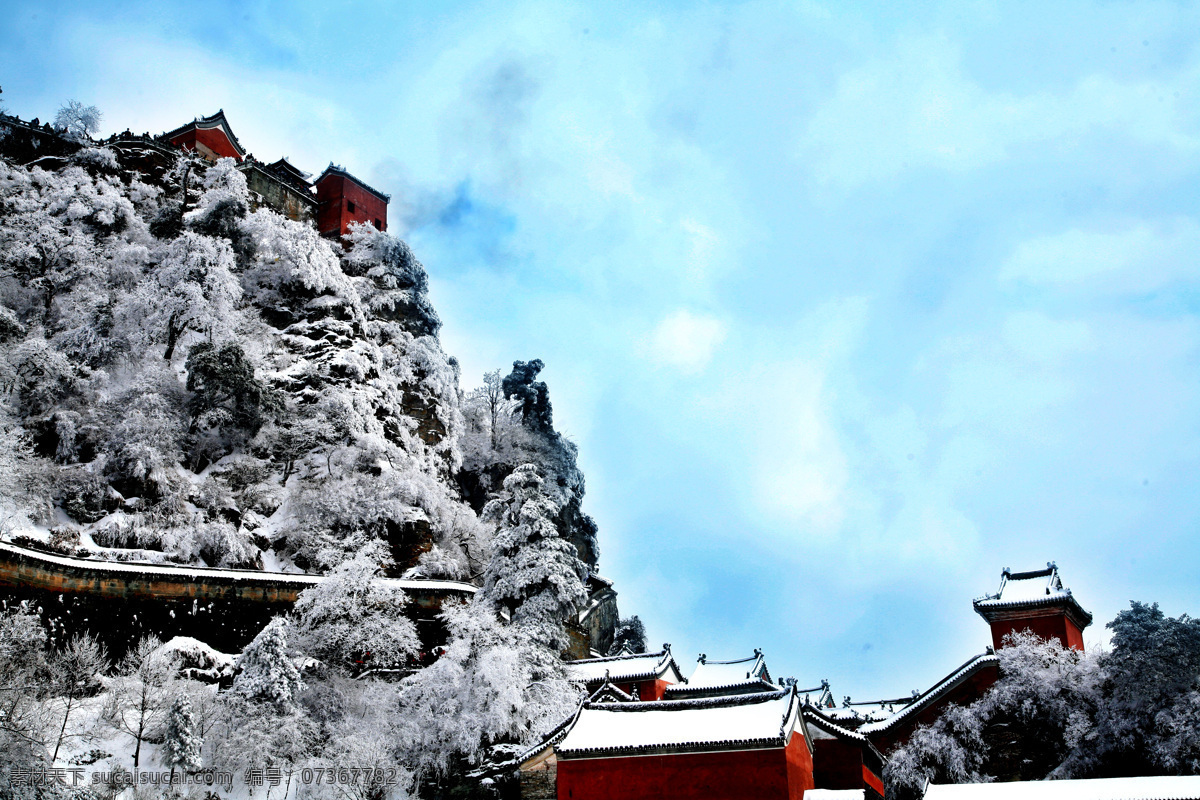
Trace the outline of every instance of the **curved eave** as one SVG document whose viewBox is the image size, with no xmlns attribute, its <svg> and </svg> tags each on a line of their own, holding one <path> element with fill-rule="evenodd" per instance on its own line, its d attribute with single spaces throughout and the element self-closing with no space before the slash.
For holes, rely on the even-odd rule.
<svg viewBox="0 0 1200 800">
<path fill-rule="evenodd" d="M 756 680 L 742 681 L 726 684 L 710 686 L 673 685 L 667 689 L 672 694 L 697 694 L 717 692 L 726 692 L 736 689 L 750 689 L 754 692 L 777 691 L 779 687 L 766 681 L 760 679 Z"/>
<path fill-rule="evenodd" d="M 1092 614 L 1086 611 L 1071 594 L 1059 594 L 1041 598 L 1017 601 L 1005 601 L 993 598 L 983 598 L 973 602 L 973 609 L 989 623 L 1009 612 L 1031 611 L 1046 609 L 1060 609 L 1081 629 L 1086 628 L 1093 620 Z"/>
<path fill-rule="evenodd" d="M 212 116 L 195 119 L 191 122 L 163 134 L 158 138 L 170 140 L 192 129 L 201 130 L 211 130 L 219 128 L 223 131 L 240 158 L 245 158 L 247 151 L 241 145 L 228 123 L 222 109 Z"/>
</svg>

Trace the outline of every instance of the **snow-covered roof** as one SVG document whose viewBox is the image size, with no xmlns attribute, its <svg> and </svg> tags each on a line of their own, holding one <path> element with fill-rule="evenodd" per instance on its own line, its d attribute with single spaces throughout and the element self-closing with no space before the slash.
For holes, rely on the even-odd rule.
<svg viewBox="0 0 1200 800">
<path fill-rule="evenodd" d="M 784 747 L 798 728 L 807 737 L 799 712 L 800 704 L 794 690 L 787 690 L 709 699 L 628 703 L 585 704 L 569 730 L 555 748 L 560 758 L 574 758 L 715 750 Z"/>
<path fill-rule="evenodd" d="M 592 703 L 617 702 L 635 702 L 638 698 L 633 695 L 622 690 L 606 678 L 599 686 L 588 698 L 587 702 Z"/>
<path fill-rule="evenodd" d="M 678 681 L 682 679 L 682 673 L 672 656 L 669 644 L 664 644 L 662 652 L 656 653 L 628 654 L 596 658 L 575 660 L 566 664 L 569 676 L 573 680 L 589 684 L 603 681 L 607 678 L 614 683 L 623 683 L 654 678 Z"/>
<path fill-rule="evenodd" d="M 1006 800 L 1010 798 L 1024 800 L 1200 800 L 1200 776 L 1149 776 L 1138 777 L 971 784 L 930 784 L 924 796 L 925 800 Z"/>
<path fill-rule="evenodd" d="M 866 736 L 837 724 L 820 710 L 812 706 L 806 705 L 802 709 L 802 714 L 812 739 L 836 739 L 854 744 L 862 748 L 865 765 L 880 775 L 886 760 Z"/>
<path fill-rule="evenodd" d="M 206 578 L 224 579 L 250 584 L 256 583 L 291 584 L 306 588 L 322 581 L 324 576 L 312 574 L 275 572 L 255 570 L 212 568 L 183 565 L 152 564 L 95 560 L 56 555 L 26 548 L 7 542 L 0 542 L 0 552 L 8 555 L 42 562 L 49 565 L 93 572 L 98 575 L 118 573 L 127 578 L 142 576 L 165 577 L 184 580 Z M 473 595 L 478 588 L 466 583 L 437 580 L 380 578 L 381 584 L 407 591 L 442 592 Z"/>
<path fill-rule="evenodd" d="M 990 667 L 999 667 L 999 658 L 991 653 L 983 653 L 972 658 L 916 698 L 908 705 L 885 719 L 865 724 L 858 728 L 858 732 L 867 735 L 886 731 L 917 714 L 935 703 L 945 695 L 982 669 Z"/>
<path fill-rule="evenodd" d="M 756 649 L 751 657 L 732 661 L 711 661 L 702 653 L 693 672 L 685 684 L 668 687 L 667 691 L 671 697 L 682 697 L 723 693 L 733 694 L 753 692 L 770 691 L 778 688 L 772 681 L 761 650 Z"/>
<path fill-rule="evenodd" d="M 1092 615 L 1081 607 L 1074 597 L 1070 589 L 1064 586 L 1055 563 L 1049 561 L 1045 569 L 1015 573 L 1006 568 L 1002 571 L 1001 582 L 997 592 L 976 599 L 973 603 L 975 610 L 990 622 L 993 617 L 1010 611 L 1050 607 L 1062 607 L 1081 629 L 1092 622 Z"/>
<path fill-rule="evenodd" d="M 804 706 L 802 710 L 806 721 L 810 726 L 824 732 L 824 737 L 814 733 L 814 738 L 833 738 L 844 739 L 862 744 L 869 744 L 869 740 L 861 734 L 839 725 L 835 721 L 812 706 Z"/>
</svg>

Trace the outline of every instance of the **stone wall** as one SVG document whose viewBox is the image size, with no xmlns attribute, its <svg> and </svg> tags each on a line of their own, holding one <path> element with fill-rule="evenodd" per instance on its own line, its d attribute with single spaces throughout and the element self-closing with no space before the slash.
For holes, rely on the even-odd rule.
<svg viewBox="0 0 1200 800">
<path fill-rule="evenodd" d="M 275 615 L 289 610 L 301 591 L 319 582 L 321 576 L 104 562 L 46 554 L 3 542 L 0 546 L 0 605 L 25 601 L 38 609 L 53 637 L 60 639 L 86 630 L 101 638 L 116 656 L 141 636 L 151 633 L 165 639 L 178 635 L 192 636 L 228 653 L 242 649 Z M 410 597 L 409 615 L 416 622 L 424 644 L 429 649 L 445 642 L 445 629 L 436 617 L 446 599 L 472 597 L 474 586 L 441 581 L 395 581 Z"/>
<path fill-rule="evenodd" d="M 292 220 L 311 224 L 315 222 L 316 198 L 302 196 L 296 189 L 269 175 L 256 165 L 251 165 L 243 169 L 248 187 L 251 192 L 255 211 L 261 204 Z"/>
<path fill-rule="evenodd" d="M 25 165 L 44 157 L 63 157 L 71 155 L 80 149 L 80 144 L 64 137 L 49 124 L 40 124 L 38 119 L 28 122 L 9 116 L 0 116 L 0 156 L 18 164 Z"/>
</svg>

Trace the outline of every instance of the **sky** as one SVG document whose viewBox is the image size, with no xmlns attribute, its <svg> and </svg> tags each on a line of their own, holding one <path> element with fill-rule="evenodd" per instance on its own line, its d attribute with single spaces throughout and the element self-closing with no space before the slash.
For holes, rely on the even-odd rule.
<svg viewBox="0 0 1200 800">
<path fill-rule="evenodd" d="M 719 660 L 764 649 L 773 673 L 865 700 L 923 690 L 991 642 L 970 600 L 997 589 L 1002 568 L 1035 569 L 1052 560 L 1096 622 L 1084 633 L 1088 646 L 1104 646 L 1104 625 L 1132 600 L 1159 602 L 1168 615 L 1200 614 L 1200 370 L 1200 6 L 1165 2 L 608 2 L 406 3 L 206 2 L 49 3 L 0 0 L 0 85 L 9 113 L 46 120 L 69 98 L 100 107 L 104 131 L 162 132 L 223 107 L 242 144 L 264 161 L 284 156 L 313 173 L 334 161 L 392 196 L 389 227 L 408 240 L 428 270 L 444 348 L 462 364 L 464 389 L 515 360 L 543 359 L 557 428 L 578 444 L 588 490 L 584 506 L 600 524 L 601 573 L 615 581 L 622 612 L 643 618 L 653 645 L 670 641 L 687 674 L 699 651 Z"/>
</svg>

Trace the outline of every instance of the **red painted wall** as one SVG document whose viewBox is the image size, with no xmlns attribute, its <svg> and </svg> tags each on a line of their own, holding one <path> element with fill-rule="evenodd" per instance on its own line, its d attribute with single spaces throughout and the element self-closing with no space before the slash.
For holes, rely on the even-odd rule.
<svg viewBox="0 0 1200 800">
<path fill-rule="evenodd" d="M 379 230 L 387 230 L 387 203 L 354 182 L 336 174 L 329 174 L 317 182 L 318 211 L 317 224 L 319 232 L 325 235 L 335 234 L 340 237 L 346 234 L 351 223 L 358 222 L 374 225 L 379 220 Z M 349 208 L 353 202 L 355 209 L 352 213 Z"/>
<path fill-rule="evenodd" d="M 190 150 L 196 150 L 198 142 L 214 153 L 219 157 L 232 157 L 240 162 L 242 158 L 221 128 L 212 129 L 192 129 L 170 140 L 175 145 Z"/>
<path fill-rule="evenodd" d="M 665 688 L 670 684 L 666 681 L 656 679 L 652 681 L 644 681 L 638 684 L 638 698 L 644 701 L 655 701 L 660 700 L 664 697 Z"/>
<path fill-rule="evenodd" d="M 794 732 L 788 745 L 785 749 L 786 765 L 788 780 L 788 792 L 787 797 L 791 800 L 801 800 L 807 790 L 815 788 L 812 754 L 802 733 Z"/>
<path fill-rule="evenodd" d="M 862 768 L 862 780 L 864 786 L 872 788 L 881 796 L 885 794 L 884 785 L 881 777 L 874 774 L 865 764 Z"/>
<path fill-rule="evenodd" d="M 814 744 L 814 780 L 817 788 L 834 789 L 861 789 L 863 785 L 863 764 L 861 748 L 853 743 L 834 739 L 815 739 Z"/>
<path fill-rule="evenodd" d="M 994 648 L 1001 649 L 1004 635 L 1028 629 L 1043 639 L 1057 639 L 1065 646 L 1084 651 L 1082 632 L 1072 621 L 1062 614 L 1056 614 L 1052 616 L 1041 616 L 1018 619 L 998 620 L 992 622 L 991 626 Z"/>
<path fill-rule="evenodd" d="M 563 759 L 558 762 L 557 800 L 660 800 L 665 797 L 680 800 L 801 800 L 805 790 L 813 787 L 811 758 L 802 735 L 796 733 L 788 747 L 761 750 L 587 759 Z"/>
</svg>

